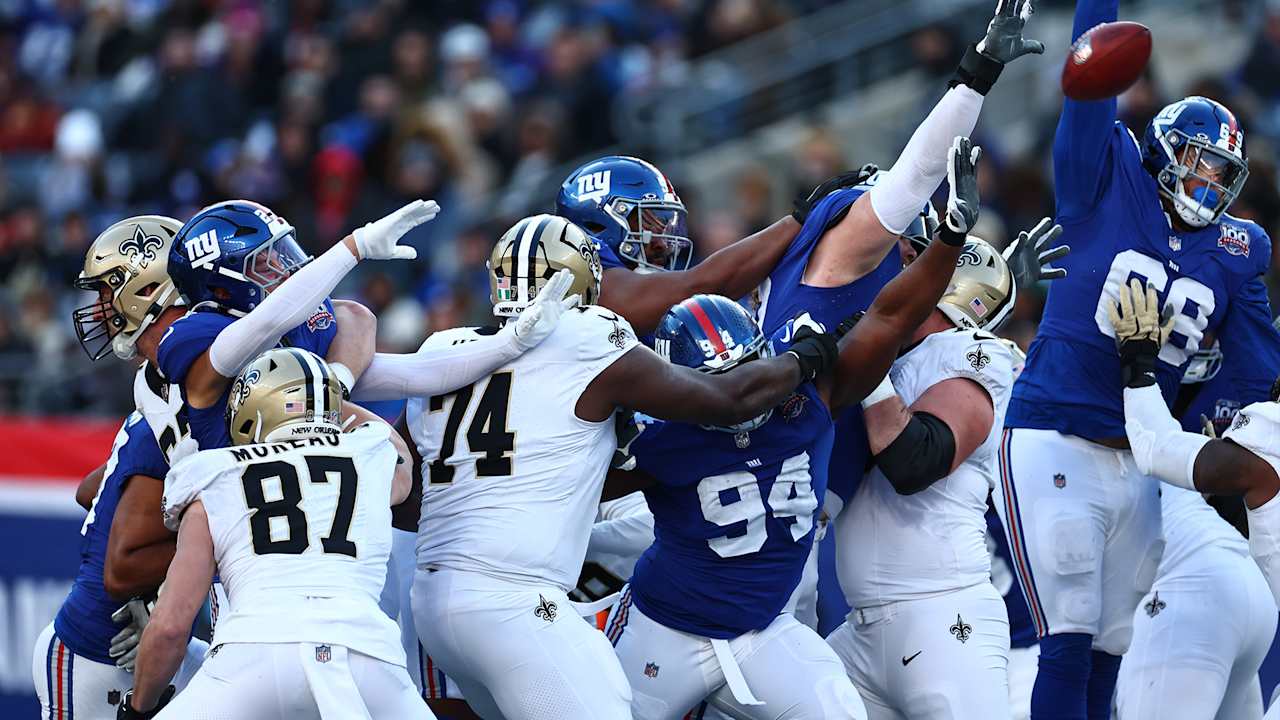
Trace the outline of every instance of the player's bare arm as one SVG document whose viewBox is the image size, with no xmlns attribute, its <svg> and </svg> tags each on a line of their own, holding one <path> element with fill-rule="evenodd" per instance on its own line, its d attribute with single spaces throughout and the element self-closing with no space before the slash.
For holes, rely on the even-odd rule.
<svg viewBox="0 0 1280 720">
<path fill-rule="evenodd" d="M 128 709 L 140 713 L 150 712 L 168 694 L 168 683 L 182 662 L 192 622 L 203 603 L 216 569 L 212 538 L 203 504 L 197 499 L 183 513 L 177 540 L 177 549 L 167 574 L 165 591 L 158 600 L 141 640 L 138 659 L 134 674 L 134 688 L 125 698 Z"/>
<path fill-rule="evenodd" d="M 915 132 L 893 167 L 879 176 L 875 185 L 855 201 L 843 219 L 822 237 L 812 255 L 803 282 L 816 287 L 839 287 L 858 279 L 878 266 L 896 241 L 929 200 L 946 173 L 946 153 L 955 138 L 972 134 L 985 97 L 1005 64 L 1023 55 L 1044 53 L 1043 44 L 1023 38 L 1022 31 L 1031 12 L 1031 0 L 1001 0 L 984 38 L 967 52 L 950 83 L 951 87 Z"/>
<path fill-rule="evenodd" d="M 977 220 L 979 208 L 976 163 L 982 152 L 967 138 L 955 138 L 949 154 L 948 166 L 951 188 L 944 223 L 939 227 L 938 240 L 879 292 L 868 311 L 840 341 L 840 355 L 833 375 L 819 381 L 819 387 L 833 410 L 861 401 L 881 382 L 899 351 L 931 313 L 948 286 L 967 233 Z"/>
<path fill-rule="evenodd" d="M 76 503 L 86 510 L 91 509 L 93 501 L 104 478 L 106 465 L 105 463 L 86 475 L 77 487 L 75 494 Z"/>
<path fill-rule="evenodd" d="M 134 475 L 126 482 L 110 529 L 103 577 L 105 588 L 112 597 L 123 601 L 135 596 L 154 593 L 163 581 L 174 552 L 176 536 L 164 527 L 161 515 L 154 510 L 162 504 L 163 480 L 142 475 Z"/>
<path fill-rule="evenodd" d="M 338 376 L 348 393 L 370 364 L 376 349 L 377 318 L 366 306 L 354 301 L 332 299 L 336 332 L 328 353 L 325 358 L 330 367 Z"/>
<path fill-rule="evenodd" d="M 398 240 L 411 229 L 435 217 L 440 208 L 433 202 L 417 200 L 385 217 L 358 229 L 284 281 L 254 309 L 222 331 L 208 350 L 195 360 L 183 381 L 187 402 L 194 408 L 208 408 L 217 402 L 244 364 L 278 342 L 282 335 L 305 320 L 352 268 L 362 259 L 413 259 L 417 253 L 410 247 L 397 245 Z"/>
<path fill-rule="evenodd" d="M 675 304 L 697 293 L 719 294 L 736 298 L 747 294 L 761 283 L 781 258 L 802 226 L 793 217 L 787 216 L 761 231 L 721 249 L 690 269 L 670 272 L 642 274 L 621 268 L 610 268 L 604 271 L 600 304 L 624 316 L 636 331 L 642 335 L 652 332 L 665 313 Z"/>
<path fill-rule="evenodd" d="M 643 345 L 634 347 L 594 379 L 578 401 L 574 412 L 583 420 L 599 422 L 609 418 L 617 407 L 633 409 L 658 418 L 699 424 L 730 425 L 753 418 L 781 402 L 800 384 L 827 370 L 834 359 L 834 338 L 806 327 L 797 332 L 796 342 L 782 355 L 743 364 L 724 374 L 708 374 L 670 363 Z"/>
<path fill-rule="evenodd" d="M 395 428 L 367 409 L 350 403 L 343 403 L 342 416 L 344 425 L 351 429 L 367 424 L 378 424 L 387 426 L 389 440 L 396 450 L 398 458 L 392 485 L 391 505 L 397 505 L 404 501 L 409 494 L 413 481 L 413 469 L 415 465 L 409 445 Z"/>
</svg>

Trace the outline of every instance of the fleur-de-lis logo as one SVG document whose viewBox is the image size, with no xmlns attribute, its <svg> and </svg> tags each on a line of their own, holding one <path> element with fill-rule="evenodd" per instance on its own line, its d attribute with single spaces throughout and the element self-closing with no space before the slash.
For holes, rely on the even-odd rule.
<svg viewBox="0 0 1280 720">
<path fill-rule="evenodd" d="M 1167 604 L 1158 598 L 1158 592 L 1153 593 L 1152 599 L 1144 605 L 1144 609 L 1147 615 L 1153 618 L 1166 608 Z"/>
<path fill-rule="evenodd" d="M 972 633 L 972 626 L 966 623 L 958 613 L 956 621 L 949 629 L 950 633 L 961 643 L 966 643 Z"/>
<path fill-rule="evenodd" d="M 616 319 L 613 323 L 613 328 L 608 337 L 608 341 L 615 345 L 619 350 L 625 348 L 628 335 L 627 331 L 619 325 Z"/>
<path fill-rule="evenodd" d="M 966 358 L 975 371 L 982 371 L 990 362 L 991 358 L 983 351 L 981 347 L 966 353 Z"/>
<path fill-rule="evenodd" d="M 1250 416 L 1242 412 L 1237 412 L 1235 419 L 1231 427 L 1232 430 L 1238 430 L 1248 425 L 1250 421 Z"/>
<path fill-rule="evenodd" d="M 146 268 L 150 262 L 156 260 L 158 256 L 157 252 L 163 245 L 163 239 L 158 236 L 146 234 L 141 224 L 137 224 L 132 237 L 122 242 L 118 248 L 119 253 L 126 256 L 130 262 L 142 268 Z"/>
<path fill-rule="evenodd" d="M 558 608 L 555 603 L 546 599 L 540 593 L 539 598 L 539 603 L 534 612 L 535 616 L 549 623 L 556 619 L 558 612 Z"/>
</svg>

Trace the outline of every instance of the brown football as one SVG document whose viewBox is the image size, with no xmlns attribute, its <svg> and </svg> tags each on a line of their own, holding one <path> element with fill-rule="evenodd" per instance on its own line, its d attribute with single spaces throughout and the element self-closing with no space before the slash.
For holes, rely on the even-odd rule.
<svg viewBox="0 0 1280 720">
<path fill-rule="evenodd" d="M 1099 25 L 1084 33 L 1072 46 L 1064 64 L 1061 80 L 1062 90 L 1067 97 L 1077 100 L 1100 100 L 1116 96 L 1132 86 L 1146 68 L 1152 49 L 1152 38 L 1150 30 L 1139 22 L 1119 21 Z"/>
</svg>

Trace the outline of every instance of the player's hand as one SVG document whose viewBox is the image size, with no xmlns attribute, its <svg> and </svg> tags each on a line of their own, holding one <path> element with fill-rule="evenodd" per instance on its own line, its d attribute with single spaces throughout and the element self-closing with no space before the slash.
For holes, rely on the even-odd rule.
<svg viewBox="0 0 1280 720">
<path fill-rule="evenodd" d="M 1218 439 L 1216 428 L 1211 420 L 1205 414 L 1200 414 L 1199 418 L 1201 423 L 1202 434 L 1212 439 Z"/>
<path fill-rule="evenodd" d="M 1020 232 L 1016 240 L 1005 249 L 1003 256 L 1014 276 L 1016 284 L 1021 287 L 1033 286 L 1042 280 L 1049 281 L 1066 277 L 1067 273 L 1065 269 L 1051 267 L 1050 263 L 1069 254 L 1071 249 L 1069 245 L 1060 245 L 1044 251 L 1046 245 L 1060 236 L 1063 230 L 1060 225 L 1052 224 L 1051 218 L 1043 218 L 1032 230 Z"/>
<path fill-rule="evenodd" d="M 949 187 L 949 194 L 944 218 L 938 237 L 944 243 L 955 246 L 963 245 L 966 237 L 979 218 L 980 204 L 977 173 L 977 162 L 983 152 L 966 137 L 957 137 L 949 153 L 947 171 Z"/>
<path fill-rule="evenodd" d="M 803 381 L 807 382 L 828 371 L 834 366 L 838 358 L 837 340 L 834 334 L 815 330 L 811 325 L 806 324 L 798 326 L 793 335 L 793 341 L 786 353 L 794 356 L 798 361 Z"/>
<path fill-rule="evenodd" d="M 147 598 L 138 597 L 130 600 L 112 614 L 112 620 L 116 623 L 127 623 L 126 627 L 117 633 L 111 640 L 108 653 L 116 662 L 116 666 L 131 672 L 133 671 L 142 634 L 150 619 L 150 608 Z"/>
<path fill-rule="evenodd" d="M 806 196 L 797 195 L 793 202 L 793 208 L 792 217 L 803 226 L 812 208 L 823 199 L 835 191 L 843 188 L 854 187 L 863 183 L 879 172 L 879 167 L 873 163 L 869 163 L 854 171 L 848 171 L 837 175 L 822 182 Z"/>
<path fill-rule="evenodd" d="M 629 410 L 621 409 L 615 413 L 615 423 L 616 449 L 612 457 L 610 468 L 625 471 L 634 470 L 637 464 L 636 458 L 630 451 L 631 444 L 642 434 L 646 426 L 636 420 L 635 412 Z"/>
<path fill-rule="evenodd" d="M 1133 278 L 1128 285 L 1122 285 L 1119 290 L 1117 303 L 1109 307 L 1110 320 L 1114 330 L 1122 365 L 1126 387 L 1137 388 L 1155 384 L 1155 362 L 1161 347 L 1171 332 L 1174 320 L 1172 313 L 1164 313 L 1168 317 L 1163 319 L 1158 297 L 1153 285 L 1144 285 L 1138 278 Z"/>
<path fill-rule="evenodd" d="M 148 720 L 156 715 L 165 707 L 175 694 L 175 689 L 174 685 L 168 685 L 152 709 L 144 712 L 134 709 L 132 704 L 133 698 L 133 690 L 127 691 L 117 708 L 116 720 Z"/>
<path fill-rule="evenodd" d="M 518 317 L 510 324 L 516 342 L 522 350 L 526 351 L 536 346 L 552 333 L 565 312 L 577 306 L 581 298 L 576 294 L 565 299 L 565 294 L 572 285 L 574 279 L 570 270 L 559 270 L 537 295 L 531 304 L 521 311 Z"/>
<path fill-rule="evenodd" d="M 358 253 L 359 259 L 404 259 L 411 260 L 417 257 L 416 249 L 396 244 L 407 233 L 414 228 L 433 219 L 441 211 L 436 201 L 424 201 L 419 199 L 380 219 L 355 230 L 352 234 Z"/>
<path fill-rule="evenodd" d="M 1032 0 L 998 0 L 995 15 L 989 25 L 986 35 L 977 45 L 977 51 L 992 59 L 1005 64 L 1024 55 L 1031 54 L 1041 54 L 1046 50 L 1042 42 L 1024 38 L 1023 33 L 1026 22 L 1034 11 Z"/>
</svg>

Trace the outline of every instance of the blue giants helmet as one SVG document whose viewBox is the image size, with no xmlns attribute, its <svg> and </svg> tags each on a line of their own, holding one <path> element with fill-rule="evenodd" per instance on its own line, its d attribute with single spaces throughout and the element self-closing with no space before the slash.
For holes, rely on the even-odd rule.
<svg viewBox="0 0 1280 720">
<path fill-rule="evenodd" d="M 266 207 L 252 201 L 233 200 L 214 204 L 202 210 L 185 223 L 175 238 L 169 255 L 168 272 L 188 306 L 211 305 L 234 315 L 242 315 L 250 311 L 279 283 L 311 259 L 297 244 L 293 226 Z"/>
<path fill-rule="evenodd" d="M 1149 124 L 1141 144 L 1144 168 L 1156 179 L 1161 196 L 1169 201 L 1180 218 L 1190 226 L 1199 228 L 1217 222 L 1242 190 L 1248 175 L 1243 133 L 1234 115 L 1221 104 L 1203 97 L 1193 96 L 1166 106 Z"/>
<path fill-rule="evenodd" d="M 661 320 L 654 334 L 654 350 L 670 362 L 707 373 L 723 373 L 751 360 L 772 355 L 772 349 L 759 326 L 744 307 L 726 297 L 718 295 L 698 294 L 672 307 Z M 707 427 L 712 429 L 730 432 L 750 431 L 763 425 L 772 414 L 770 410 L 756 418 L 730 427 Z"/>
<path fill-rule="evenodd" d="M 686 209 L 669 181 L 656 167 L 638 158 L 623 156 L 609 156 L 589 162 L 575 170 L 563 183 L 556 200 L 556 214 L 571 220 L 628 265 L 640 271 L 682 270 L 688 267 L 692 256 L 692 244 L 688 236 Z"/>
</svg>

